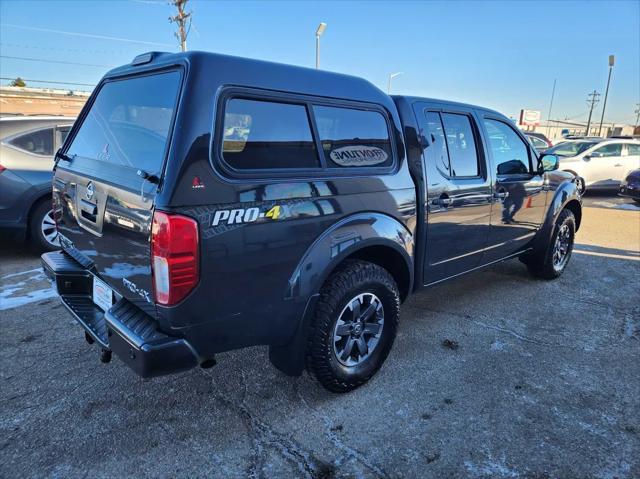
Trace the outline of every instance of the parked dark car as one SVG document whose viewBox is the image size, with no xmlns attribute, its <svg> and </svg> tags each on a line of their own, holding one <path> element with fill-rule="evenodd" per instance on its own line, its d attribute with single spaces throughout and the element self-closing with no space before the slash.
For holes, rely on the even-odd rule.
<svg viewBox="0 0 640 479">
<path fill-rule="evenodd" d="M 525 135 L 531 142 L 535 149 L 539 152 L 544 152 L 546 149 L 551 148 L 553 144 L 544 134 L 536 132 L 532 132 L 526 131 Z"/>
<path fill-rule="evenodd" d="M 305 368 L 329 391 L 346 392 L 367 382 L 383 364 L 396 337 L 401 302 L 418 289 L 509 258 L 520 258 L 535 276 L 552 279 L 561 275 L 567 266 L 581 218 L 581 201 L 572 175 L 558 171 L 556 156 L 539 157 L 510 119 L 486 108 L 416 97 L 390 97 L 363 79 L 328 72 L 199 52 L 177 54 L 150 53 L 108 73 L 95 90 L 59 154 L 54 181 L 54 211 L 63 251 L 42 255 L 44 270 L 54 282 L 64 304 L 85 330 L 87 341 L 99 344 L 105 362 L 113 351 L 142 377 L 213 366 L 216 353 L 254 345 L 269 345 L 272 364 L 289 375 L 300 375 Z"/>
<path fill-rule="evenodd" d="M 619 195 L 632 198 L 635 202 L 640 203 L 640 169 L 637 169 L 630 172 L 621 183 L 620 188 Z"/>
<path fill-rule="evenodd" d="M 56 230 L 51 211 L 51 189 L 53 161 L 54 152 L 62 145 L 74 121 L 74 118 L 54 116 L 13 116 L 0 118 L 0 229 L 20 242 L 27 238 L 37 250 L 44 251 L 59 249 Z"/>
</svg>

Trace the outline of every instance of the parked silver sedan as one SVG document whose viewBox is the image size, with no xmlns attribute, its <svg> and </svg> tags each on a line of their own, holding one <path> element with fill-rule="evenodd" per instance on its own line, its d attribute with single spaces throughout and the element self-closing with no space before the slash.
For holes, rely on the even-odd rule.
<svg viewBox="0 0 640 479">
<path fill-rule="evenodd" d="M 61 116 L 9 116 L 0 118 L 0 230 L 9 231 L 19 242 L 28 239 L 38 251 L 58 249 L 57 233 L 51 212 L 51 185 L 54 154 L 64 141 L 75 119 Z"/>
</svg>

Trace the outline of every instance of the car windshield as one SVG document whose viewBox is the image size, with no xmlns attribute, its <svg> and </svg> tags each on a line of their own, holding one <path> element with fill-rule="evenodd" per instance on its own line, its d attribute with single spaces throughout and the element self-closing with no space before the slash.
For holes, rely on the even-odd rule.
<svg viewBox="0 0 640 479">
<path fill-rule="evenodd" d="M 577 142 L 564 142 L 557 145 L 548 150 L 547 149 L 547 153 L 554 154 L 558 156 L 566 157 L 575 156 L 580 154 L 589 148 L 597 144 L 599 142 L 591 141 L 579 141 Z"/>
</svg>

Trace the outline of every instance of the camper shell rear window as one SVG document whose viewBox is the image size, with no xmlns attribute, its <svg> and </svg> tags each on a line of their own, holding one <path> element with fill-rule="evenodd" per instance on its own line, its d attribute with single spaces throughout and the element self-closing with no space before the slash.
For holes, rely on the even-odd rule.
<svg viewBox="0 0 640 479">
<path fill-rule="evenodd" d="M 136 170 L 140 169 L 152 175 L 160 175 L 163 167 L 167 146 L 173 123 L 182 76 L 178 69 L 163 72 L 106 81 L 101 87 L 95 99 L 68 147 L 65 153 L 81 166 L 90 164 L 96 167 L 96 163 L 107 163 L 113 166 Z"/>
</svg>

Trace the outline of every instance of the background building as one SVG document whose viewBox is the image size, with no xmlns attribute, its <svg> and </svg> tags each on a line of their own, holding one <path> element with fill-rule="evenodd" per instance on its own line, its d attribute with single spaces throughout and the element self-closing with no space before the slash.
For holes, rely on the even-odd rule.
<svg viewBox="0 0 640 479">
<path fill-rule="evenodd" d="M 50 89 L 26 87 L 4 86 L 0 86 L 0 115 L 58 115 L 76 117 L 87 100 L 91 92 L 56 89 Z"/>
</svg>

